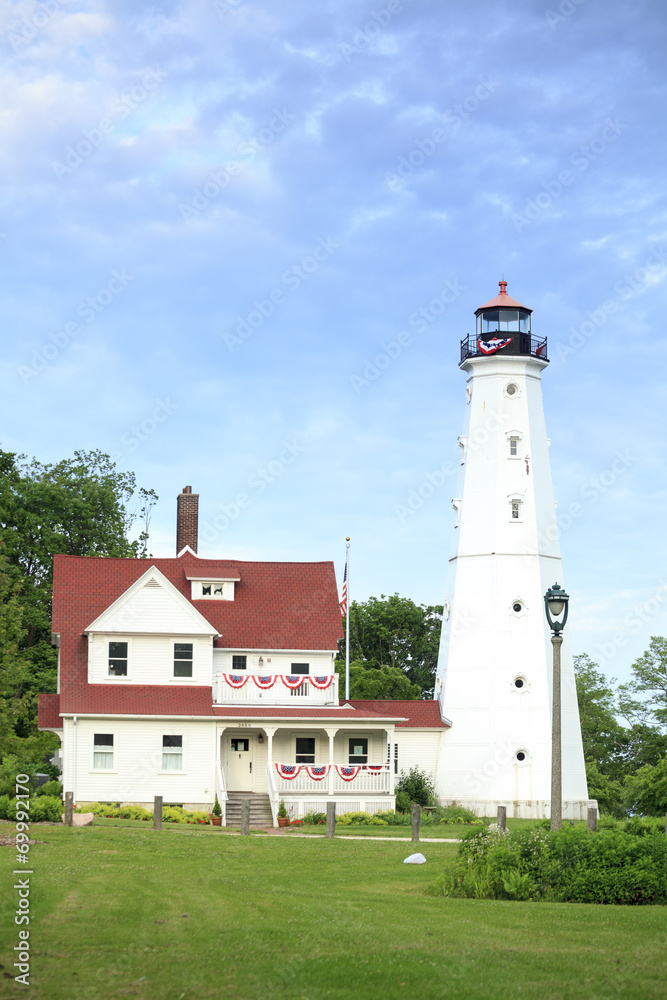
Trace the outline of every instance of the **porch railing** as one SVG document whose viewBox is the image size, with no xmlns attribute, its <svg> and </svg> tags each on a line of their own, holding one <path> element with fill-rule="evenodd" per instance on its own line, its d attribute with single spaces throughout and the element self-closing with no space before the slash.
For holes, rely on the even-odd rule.
<svg viewBox="0 0 667 1000">
<path fill-rule="evenodd" d="M 274 764 L 268 768 L 275 780 L 275 785 L 278 796 L 287 793 L 316 793 L 323 795 L 345 792 L 352 793 L 393 794 L 393 777 L 388 764 L 373 766 L 361 765 L 358 771 L 354 768 L 355 774 L 349 776 L 340 772 L 343 768 L 350 770 L 346 765 L 316 765 L 325 769 L 325 772 L 319 780 L 309 775 L 305 765 L 280 765 L 288 767 L 301 768 L 293 778 L 285 777 L 278 773 Z"/>
<path fill-rule="evenodd" d="M 220 762 L 217 762 L 216 768 L 217 772 L 217 787 L 216 792 L 222 812 L 222 826 L 226 826 L 226 807 L 228 798 L 225 785 L 223 771 Z"/>
<path fill-rule="evenodd" d="M 218 672 L 213 676 L 213 696 L 215 704 L 250 704 L 277 705 L 338 705 L 339 700 L 338 687 L 338 675 L 311 678 L 306 674 L 297 683 L 295 679 L 288 676 L 276 675 L 273 683 L 266 687 L 259 686 L 265 679 L 259 676 L 257 682 L 254 675 L 237 675 Z M 275 675 L 269 675 L 272 681 Z"/>
</svg>

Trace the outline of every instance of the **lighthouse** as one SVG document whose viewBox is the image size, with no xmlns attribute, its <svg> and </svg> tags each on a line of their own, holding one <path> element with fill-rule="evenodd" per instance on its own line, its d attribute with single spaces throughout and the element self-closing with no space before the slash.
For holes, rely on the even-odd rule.
<svg viewBox="0 0 667 1000">
<path fill-rule="evenodd" d="M 548 817 L 550 812 L 552 708 L 552 648 L 544 608 L 544 594 L 554 582 L 564 583 L 541 389 L 541 376 L 548 366 L 547 341 L 532 332 L 532 310 L 507 294 L 507 283 L 501 280 L 499 295 L 476 310 L 476 331 L 461 342 L 460 369 L 466 373 L 464 433 L 459 437 L 460 471 L 454 507 L 453 541 L 448 567 L 441 642 L 435 691 L 443 715 L 452 724 L 443 740 L 436 787 L 441 802 L 463 804 L 480 815 L 495 815 L 498 806 L 505 806 L 509 817 Z M 588 796 L 571 649 L 566 628 L 562 650 L 562 794 L 564 819 L 586 819 Z"/>
</svg>

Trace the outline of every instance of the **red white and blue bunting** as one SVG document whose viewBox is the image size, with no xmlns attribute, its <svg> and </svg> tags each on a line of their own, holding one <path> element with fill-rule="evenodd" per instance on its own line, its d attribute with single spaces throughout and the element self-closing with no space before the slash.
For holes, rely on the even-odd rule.
<svg viewBox="0 0 667 1000">
<path fill-rule="evenodd" d="M 311 684 L 318 689 L 323 690 L 329 687 L 333 682 L 333 675 L 327 676 L 318 676 L 310 675 L 309 678 Z"/>
<path fill-rule="evenodd" d="M 493 338 L 487 341 L 480 339 L 478 341 L 478 345 L 479 349 L 483 354 L 488 355 L 493 354 L 505 347 L 511 342 L 513 338 Z"/>
<path fill-rule="evenodd" d="M 242 688 L 246 683 L 248 679 L 248 676 L 229 674 L 222 674 L 227 684 L 233 688 L 238 689 Z"/>
<path fill-rule="evenodd" d="M 316 781 L 321 781 L 326 777 L 330 770 L 330 765 L 307 765 L 305 769 L 309 777 Z"/>
<path fill-rule="evenodd" d="M 339 776 L 344 780 L 349 782 L 356 778 L 361 770 L 361 766 L 359 765 L 350 766 L 342 765 L 334 765 Z"/>
<path fill-rule="evenodd" d="M 284 685 L 292 690 L 298 689 L 302 684 L 305 678 L 304 675 L 283 675 L 281 678 Z"/>
<path fill-rule="evenodd" d="M 254 675 L 253 679 L 256 686 L 263 690 L 268 690 L 275 684 L 278 675 L 268 675 L 264 676 Z"/>
<path fill-rule="evenodd" d="M 382 764 L 380 765 L 367 765 L 363 766 L 363 769 L 368 771 L 372 773 L 378 773 L 384 770 L 386 765 Z"/>
<path fill-rule="evenodd" d="M 297 764 L 286 764 L 274 763 L 279 776 L 288 780 L 292 780 L 296 778 L 302 769 L 302 766 Z"/>
</svg>

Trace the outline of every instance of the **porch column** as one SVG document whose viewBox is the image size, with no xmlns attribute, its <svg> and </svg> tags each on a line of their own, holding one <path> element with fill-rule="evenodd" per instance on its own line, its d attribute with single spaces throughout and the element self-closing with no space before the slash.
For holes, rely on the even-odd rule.
<svg viewBox="0 0 667 1000">
<path fill-rule="evenodd" d="M 273 764 L 273 737 L 275 732 L 275 728 L 268 727 L 264 727 L 267 737 L 268 742 L 267 751 L 267 757 L 269 770 L 272 772 Z"/>
<path fill-rule="evenodd" d="M 334 739 L 338 728 L 325 728 L 329 741 L 329 761 L 328 790 L 329 795 L 334 795 Z"/>
<path fill-rule="evenodd" d="M 386 730 L 387 742 L 389 748 L 388 769 L 388 789 L 389 794 L 394 794 L 395 787 L 394 760 L 392 751 L 393 747 L 393 743 L 395 736 L 395 730 L 393 726 L 392 728 Z"/>
</svg>

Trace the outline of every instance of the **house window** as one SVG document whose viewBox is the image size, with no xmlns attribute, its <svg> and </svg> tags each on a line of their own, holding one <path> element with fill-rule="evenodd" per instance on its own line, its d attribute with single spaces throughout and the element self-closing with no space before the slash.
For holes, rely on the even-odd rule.
<svg viewBox="0 0 667 1000">
<path fill-rule="evenodd" d="M 167 771 L 178 770 L 182 770 L 183 741 L 183 737 L 179 735 L 165 735 L 162 739 L 162 770 Z"/>
<path fill-rule="evenodd" d="M 94 752 L 93 765 L 95 769 L 106 770 L 113 769 L 114 759 L 113 747 L 114 745 L 114 736 L 111 734 L 96 734 L 94 736 Z"/>
<path fill-rule="evenodd" d="M 246 670 L 247 666 L 247 659 L 246 655 L 232 655 L 232 671 L 235 672 L 241 670 Z"/>
<path fill-rule="evenodd" d="M 295 737 L 296 748 L 295 759 L 296 763 L 315 764 L 315 737 Z"/>
<path fill-rule="evenodd" d="M 204 598 L 221 600 L 225 599 L 225 585 L 224 581 L 209 581 L 193 584 L 193 590 L 192 595 L 194 599 L 200 598 Z"/>
<path fill-rule="evenodd" d="M 193 643 L 177 642 L 174 645 L 174 677 L 191 678 L 193 674 Z"/>
<path fill-rule="evenodd" d="M 366 764 L 368 761 L 368 738 L 363 738 L 355 737 L 349 739 L 349 764 Z"/>
<path fill-rule="evenodd" d="M 128 641 L 109 641 L 109 648 L 108 671 L 109 676 L 127 676 L 128 670 Z"/>
<path fill-rule="evenodd" d="M 309 663 L 291 663 L 290 675 L 295 675 L 302 674 L 309 675 Z"/>
<path fill-rule="evenodd" d="M 511 436 L 509 439 L 509 453 L 511 457 L 518 457 L 519 439 L 517 436 Z"/>
</svg>

